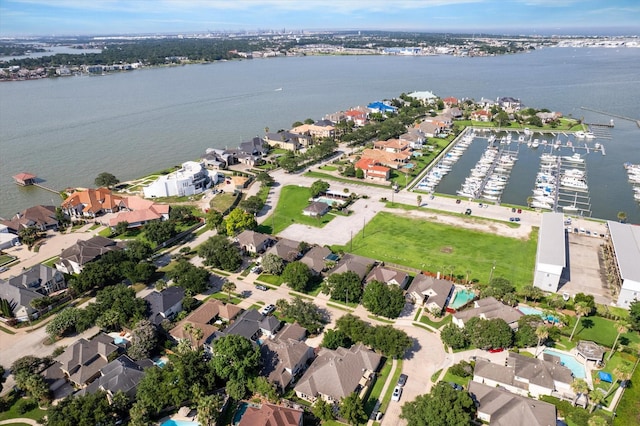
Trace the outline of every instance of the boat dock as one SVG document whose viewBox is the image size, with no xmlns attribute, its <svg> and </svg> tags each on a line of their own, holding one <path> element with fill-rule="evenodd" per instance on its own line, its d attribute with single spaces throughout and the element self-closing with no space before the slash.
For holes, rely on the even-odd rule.
<svg viewBox="0 0 640 426">
<path fill-rule="evenodd" d="M 640 127 L 640 120 L 633 118 L 628 117 L 621 115 L 616 114 L 587 107 L 582 106 L 581 109 L 613 117 L 629 121 L 635 122 L 638 127 Z M 609 127 L 613 127 L 613 122 L 610 122 L 610 125 L 605 125 L 603 126 Z"/>
<path fill-rule="evenodd" d="M 42 189 L 59 195 L 60 193 L 60 191 L 47 187 L 39 183 L 33 183 L 33 186 L 35 186 Z"/>
<path fill-rule="evenodd" d="M 14 181 L 17 185 L 22 186 L 34 186 L 59 195 L 60 191 L 50 188 L 42 184 L 40 179 L 36 175 L 24 172 L 18 174 L 13 176 Z"/>
</svg>

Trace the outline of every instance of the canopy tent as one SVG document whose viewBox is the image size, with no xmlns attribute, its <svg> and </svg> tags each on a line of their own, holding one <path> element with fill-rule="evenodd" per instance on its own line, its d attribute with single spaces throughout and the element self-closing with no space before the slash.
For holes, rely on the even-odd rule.
<svg viewBox="0 0 640 426">
<path fill-rule="evenodd" d="M 612 383 L 613 381 L 611 374 L 606 372 L 601 371 L 597 374 L 599 374 L 600 381 L 601 380 L 608 383 Z"/>
</svg>

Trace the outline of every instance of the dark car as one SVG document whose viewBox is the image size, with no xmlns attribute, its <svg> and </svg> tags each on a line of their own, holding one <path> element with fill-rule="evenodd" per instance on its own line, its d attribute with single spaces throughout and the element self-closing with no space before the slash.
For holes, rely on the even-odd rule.
<svg viewBox="0 0 640 426">
<path fill-rule="evenodd" d="M 256 285 L 256 289 L 264 291 L 266 291 L 269 289 L 266 286 L 262 285 Z"/>
<path fill-rule="evenodd" d="M 469 208 L 468 207 L 464 213 L 466 215 L 470 215 L 472 214 L 472 210 Z"/>
<path fill-rule="evenodd" d="M 461 202 L 461 200 L 460 199 L 456 199 L 456 204 L 460 204 Z"/>
<path fill-rule="evenodd" d="M 408 376 L 404 374 L 401 374 L 398 379 L 397 385 L 402 387 L 405 385 L 408 378 Z"/>
<path fill-rule="evenodd" d="M 454 390 L 458 391 L 462 391 L 463 389 L 463 387 L 462 386 L 458 384 L 453 382 L 449 382 L 449 383 Z"/>
</svg>

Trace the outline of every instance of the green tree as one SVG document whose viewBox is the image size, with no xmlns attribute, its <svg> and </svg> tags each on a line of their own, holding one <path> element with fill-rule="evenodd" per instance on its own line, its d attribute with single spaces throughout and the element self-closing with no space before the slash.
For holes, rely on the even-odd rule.
<svg viewBox="0 0 640 426">
<path fill-rule="evenodd" d="M 238 207 L 231 211 L 227 217 L 225 218 L 223 222 L 228 236 L 234 236 L 243 231 L 244 230 L 254 230 L 257 226 L 257 222 L 254 215 Z"/>
<path fill-rule="evenodd" d="M 290 303 L 285 299 L 280 299 L 275 303 L 284 318 L 292 318 L 313 335 L 319 334 L 322 330 L 324 326 L 328 321 L 327 312 L 321 309 L 311 301 L 307 301 L 298 296 L 295 296 Z"/>
<path fill-rule="evenodd" d="M 364 410 L 364 404 L 357 394 L 357 393 L 353 392 L 341 400 L 339 412 L 340 416 L 346 420 L 351 425 L 359 425 L 367 422 L 367 416 Z"/>
<path fill-rule="evenodd" d="M 581 318 L 591 312 L 591 308 L 585 303 L 583 302 L 579 302 L 575 304 L 576 320 L 569 340 L 571 341 L 572 340 L 578 325 L 580 322 Z"/>
<path fill-rule="evenodd" d="M 109 188 L 116 185 L 120 182 L 113 174 L 106 172 L 102 172 L 95 178 L 94 183 L 97 187 L 105 187 Z"/>
<path fill-rule="evenodd" d="M 312 276 L 309 267 L 305 264 L 299 261 L 295 261 L 287 264 L 282 273 L 282 280 L 291 288 L 300 292 L 304 292 L 310 283 Z"/>
<path fill-rule="evenodd" d="M 167 241 L 176 235 L 177 231 L 175 227 L 175 223 L 172 221 L 153 221 L 146 224 L 143 229 L 147 239 L 159 245 Z"/>
<path fill-rule="evenodd" d="M 487 320 L 477 317 L 473 317 L 465 324 L 465 331 L 469 337 L 471 344 L 481 349 L 504 348 L 508 348 L 512 346 L 513 338 L 513 331 L 503 319 L 499 318 L 495 318 Z"/>
<path fill-rule="evenodd" d="M 329 276 L 327 283 L 330 290 L 331 299 L 349 302 L 359 302 L 362 294 L 362 287 L 360 277 L 355 273 L 351 271 L 348 271 L 343 273 L 335 273 Z"/>
<path fill-rule="evenodd" d="M 269 254 L 264 255 L 262 261 L 262 267 L 265 272 L 272 275 L 278 275 L 282 274 L 285 266 L 284 264 L 284 260 L 280 257 L 272 253 L 267 253 Z"/>
<path fill-rule="evenodd" d="M 3 385 L 6 380 L 5 373 L 5 369 L 1 364 L 0 367 L 0 393 L 1 393 L 3 389 Z"/>
<path fill-rule="evenodd" d="M 355 171 L 355 177 L 358 179 L 364 179 L 365 175 L 364 176 L 364 171 L 360 168 L 356 168 Z"/>
<path fill-rule="evenodd" d="M 640 331 L 640 301 L 634 300 L 629 306 L 629 317 L 630 325 L 633 330 Z"/>
<path fill-rule="evenodd" d="M 318 398 L 315 402 L 312 407 L 312 412 L 315 417 L 323 421 L 329 421 L 334 419 L 333 406 L 321 398 Z"/>
<path fill-rule="evenodd" d="M 131 334 L 131 345 L 126 353 L 135 360 L 137 360 L 150 357 L 157 344 L 157 333 L 156 328 L 146 319 L 138 322 L 133 330 Z"/>
<path fill-rule="evenodd" d="M 401 418 L 406 419 L 408 426 L 452 426 L 467 425 L 471 424 L 475 416 L 476 409 L 473 401 L 467 392 L 455 391 L 448 383 L 440 382 L 434 386 L 429 394 L 421 395 L 417 397 L 414 401 L 406 402 L 402 407 L 402 411 Z"/>
<path fill-rule="evenodd" d="M 245 380 L 241 378 L 233 378 L 228 380 L 226 384 L 226 391 L 228 395 L 232 398 L 236 400 L 242 400 L 245 396 L 247 390 Z"/>
<path fill-rule="evenodd" d="M 197 419 L 200 424 L 204 426 L 210 426 L 216 424 L 223 406 L 223 397 L 219 394 L 212 394 L 210 395 L 201 396 L 197 401 Z"/>
<path fill-rule="evenodd" d="M 247 198 L 239 203 L 239 207 L 244 210 L 248 213 L 254 215 L 254 216 L 263 208 L 264 204 L 263 200 L 259 197 L 254 195 Z"/>
<path fill-rule="evenodd" d="M 267 399 L 270 403 L 276 403 L 278 400 L 278 396 L 275 385 L 269 382 L 267 378 L 263 376 L 256 376 L 258 377 L 251 378 L 248 382 L 248 386 L 249 390 L 255 394 Z"/>
<path fill-rule="evenodd" d="M 205 220 L 207 228 L 211 230 L 217 229 L 219 225 L 223 222 L 224 216 L 218 211 L 214 209 L 209 209 L 205 215 Z"/>
<path fill-rule="evenodd" d="M 167 273 L 167 277 L 173 280 L 175 285 L 182 287 L 193 295 L 202 293 L 208 289 L 210 273 L 205 268 L 198 267 L 183 259 L 179 259 L 174 268 Z M 207 244 L 206 242 L 202 244 Z"/>
<path fill-rule="evenodd" d="M 231 293 L 236 290 L 236 284 L 229 280 L 225 280 L 221 288 L 222 291 L 227 293 L 227 302 L 230 303 Z"/>
<path fill-rule="evenodd" d="M 326 192 L 329 188 L 330 184 L 326 182 L 321 180 L 317 180 L 311 185 L 310 189 L 311 193 L 311 197 L 314 198 L 321 194 Z"/>
<path fill-rule="evenodd" d="M 445 344 L 453 349 L 460 349 L 464 348 L 468 346 L 468 339 L 464 330 L 457 326 L 453 324 L 447 324 L 441 331 L 440 336 L 442 340 Z"/>
<path fill-rule="evenodd" d="M 589 390 L 589 387 L 586 381 L 582 379 L 577 378 L 572 381 L 571 385 L 571 389 L 577 394 L 587 394 Z"/>
<path fill-rule="evenodd" d="M 377 281 L 373 281 L 368 283 L 364 290 L 362 300 L 363 306 L 373 314 L 383 316 L 389 318 L 396 318 L 400 315 L 405 305 L 405 297 L 403 291 L 396 285 L 390 285 Z"/>
<path fill-rule="evenodd" d="M 175 205 L 170 208 L 169 214 L 169 220 L 175 223 L 178 223 L 183 225 L 187 225 L 195 223 L 197 219 L 194 214 L 194 206 L 188 205 Z"/>
<path fill-rule="evenodd" d="M 537 356 L 540 346 L 545 343 L 549 335 L 549 331 L 547 327 L 545 325 L 541 324 L 536 328 L 535 333 L 538 339 L 535 356 L 536 355 Z"/>
<path fill-rule="evenodd" d="M 238 248 L 231 243 L 227 238 L 221 235 L 215 235 L 200 245 L 198 249 L 198 255 L 204 259 L 204 264 L 212 267 L 222 269 L 228 271 L 235 271 L 242 265 L 242 258 Z"/>
<path fill-rule="evenodd" d="M 127 232 L 129 225 L 130 224 L 126 221 L 121 221 L 116 224 L 116 225 L 114 229 L 114 233 L 117 235 L 122 235 Z"/>
<path fill-rule="evenodd" d="M 34 226 L 30 226 L 23 228 L 19 229 L 18 234 L 21 242 L 26 245 L 30 250 L 38 240 L 44 237 L 44 232 Z"/>
<path fill-rule="evenodd" d="M 45 330 L 52 340 L 69 332 L 75 329 L 80 313 L 80 309 L 73 307 L 68 307 L 57 314 L 56 317 L 47 323 Z"/>
<path fill-rule="evenodd" d="M 347 334 L 339 330 L 335 329 L 329 329 L 325 331 L 321 345 L 323 347 L 330 349 L 336 349 L 339 347 L 343 347 L 347 348 L 351 347 L 353 343 Z"/>
<path fill-rule="evenodd" d="M 150 244 L 144 241 L 140 240 L 131 240 L 127 242 L 126 249 L 126 253 L 129 259 L 134 262 L 139 262 L 148 259 L 153 253 L 153 249 Z"/>
<path fill-rule="evenodd" d="M 53 426 L 84 425 L 113 425 L 115 421 L 113 409 L 110 405 L 105 392 L 99 391 L 81 396 L 68 396 L 56 405 L 50 407 L 47 411 L 47 426 Z"/>
<path fill-rule="evenodd" d="M 626 223 L 627 217 L 627 216 L 626 212 L 622 211 L 621 211 L 617 213 L 617 217 L 619 222 L 622 223 Z"/>
<path fill-rule="evenodd" d="M 272 186 L 275 182 L 272 176 L 268 173 L 264 171 L 260 171 L 256 176 L 256 180 L 266 186 Z"/>
<path fill-rule="evenodd" d="M 242 336 L 236 335 L 226 335 L 214 341 L 212 347 L 212 355 L 211 364 L 216 374 L 223 379 L 227 380 L 231 379 L 244 380 L 254 376 L 258 368 L 260 357 L 259 349 L 252 344 L 249 340 Z"/>
</svg>

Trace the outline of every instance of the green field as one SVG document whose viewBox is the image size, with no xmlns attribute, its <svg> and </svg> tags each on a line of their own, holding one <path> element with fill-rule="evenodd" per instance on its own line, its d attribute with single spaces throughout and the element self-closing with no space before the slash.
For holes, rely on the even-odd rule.
<svg viewBox="0 0 640 426">
<path fill-rule="evenodd" d="M 309 199 L 311 195 L 309 187 L 291 186 L 286 186 L 282 188 L 278 203 L 274 212 L 270 217 L 265 220 L 262 226 L 271 227 L 270 234 L 277 234 L 285 229 L 291 224 L 296 223 L 317 227 L 322 227 L 332 220 L 335 216 L 329 213 L 320 218 L 311 217 L 303 215 L 303 209 L 309 205 Z"/>
<path fill-rule="evenodd" d="M 574 343 L 580 340 L 589 340 L 611 349 L 617 335 L 616 322 L 608 319 L 596 316 L 590 316 L 581 318 L 573 339 Z M 620 336 L 619 343 L 627 346 L 634 347 L 640 343 L 640 336 L 637 332 L 631 331 Z M 575 323 L 576 318 L 571 316 L 570 323 L 563 330 L 563 334 L 570 335 Z"/>
<path fill-rule="evenodd" d="M 535 230 L 527 241 L 446 225 L 438 224 L 423 220 L 403 217 L 383 212 L 377 214 L 353 240 L 345 246 L 334 247 L 334 251 L 342 250 L 379 260 L 434 272 L 440 271 L 449 275 L 452 271 L 454 276 L 459 276 L 484 283 L 488 282 L 494 264 L 493 277 L 504 277 L 520 288 L 532 282 L 537 244 L 537 234 Z"/>
</svg>

